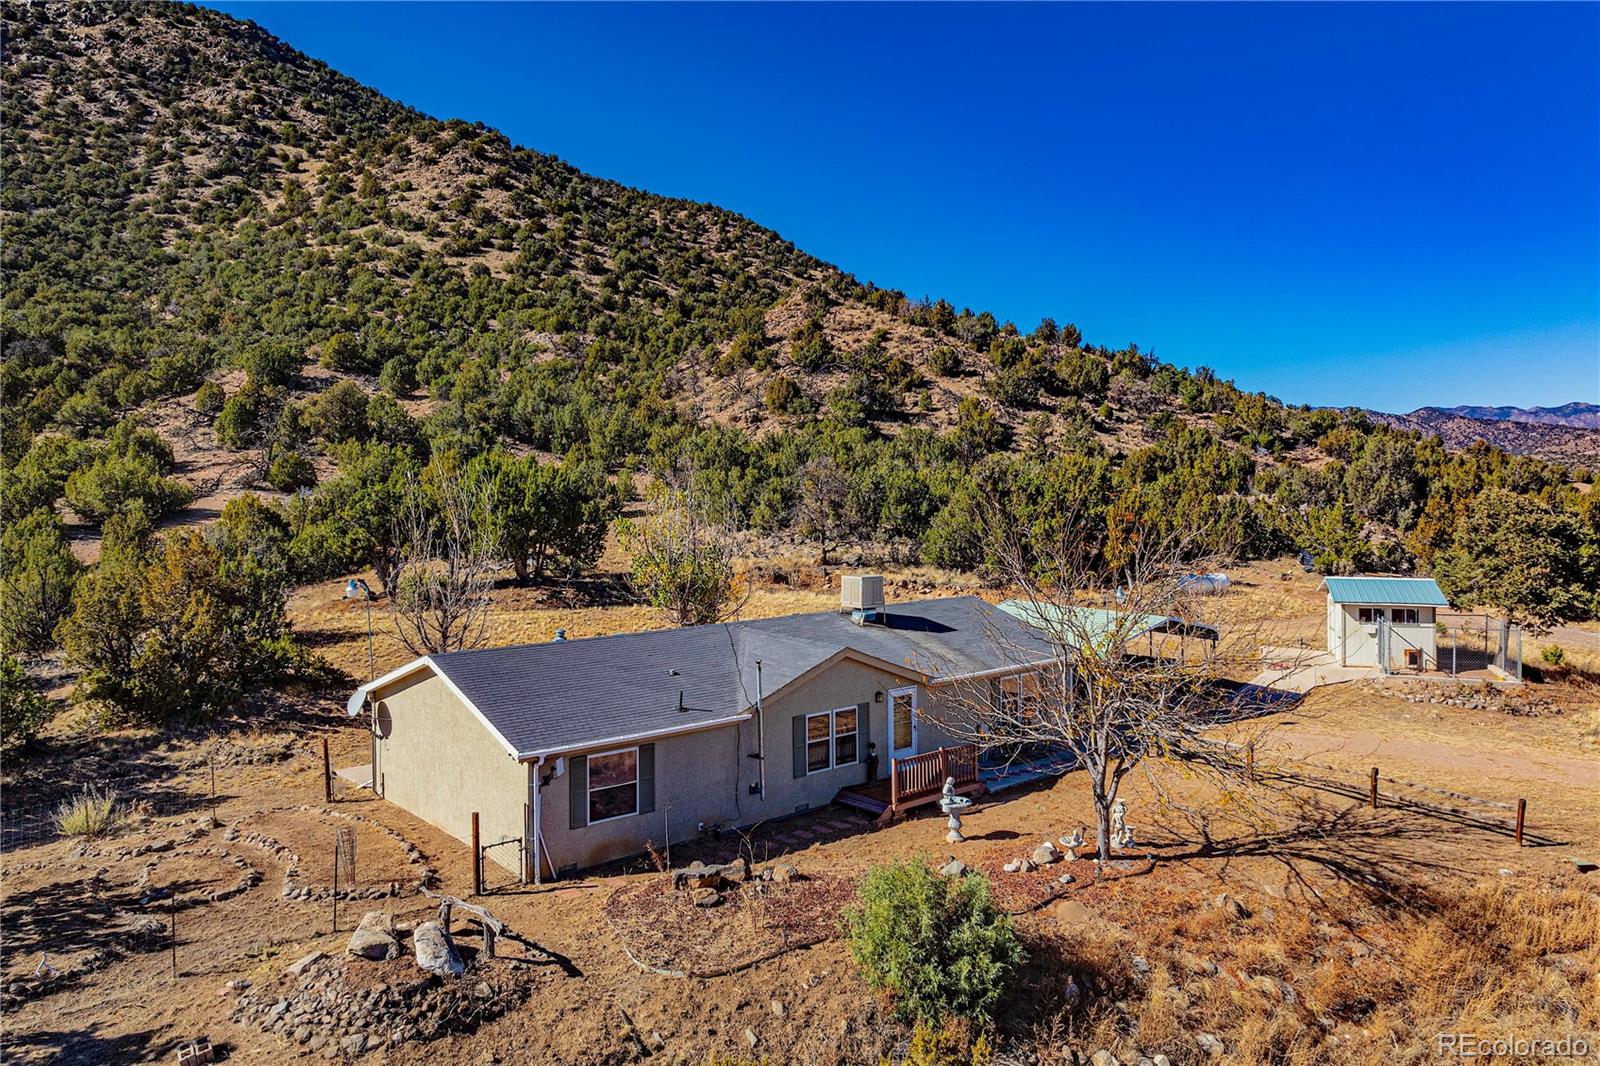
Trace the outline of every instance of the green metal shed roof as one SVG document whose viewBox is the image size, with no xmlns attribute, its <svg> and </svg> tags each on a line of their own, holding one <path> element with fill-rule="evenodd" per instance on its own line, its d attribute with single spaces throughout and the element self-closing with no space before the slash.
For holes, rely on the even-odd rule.
<svg viewBox="0 0 1600 1066">
<path fill-rule="evenodd" d="M 1433 579 L 1422 578 L 1358 577 L 1327 577 L 1324 586 L 1335 603 L 1348 604 L 1388 604 L 1410 606 L 1429 606 L 1448 607 L 1449 602 Z"/>
<path fill-rule="evenodd" d="M 1190 636 L 1212 640 L 1219 639 L 1215 627 L 1201 623 L 1190 623 L 1176 617 L 1151 614 L 1134 615 L 1107 609 L 1082 606 L 1058 606 L 1013 599 L 998 604 L 1001 610 L 1035 627 L 1052 631 L 1067 630 L 1067 635 L 1078 634 L 1086 636 L 1101 646 L 1118 637 L 1129 642 L 1152 631 Z"/>
</svg>

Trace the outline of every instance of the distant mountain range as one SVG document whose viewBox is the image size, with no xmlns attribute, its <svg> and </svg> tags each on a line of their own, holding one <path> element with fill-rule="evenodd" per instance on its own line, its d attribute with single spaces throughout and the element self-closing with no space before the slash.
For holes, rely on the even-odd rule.
<svg viewBox="0 0 1600 1066">
<path fill-rule="evenodd" d="M 1511 406 L 1486 406 L 1464 405 L 1448 408 L 1424 407 L 1411 412 L 1407 417 L 1426 421 L 1431 418 L 1457 416 L 1485 421 L 1528 423 L 1569 426 L 1591 429 L 1600 429 L 1600 404 L 1572 402 L 1555 407 L 1522 408 Z"/>
<path fill-rule="evenodd" d="M 1406 414 L 1367 411 L 1374 420 L 1402 428 L 1426 432 L 1439 437 L 1451 449 L 1465 448 L 1480 440 L 1514 454 L 1528 455 L 1569 465 L 1600 469 L 1600 405 L 1582 402 L 1573 402 L 1554 407 L 1475 406 L 1465 405 L 1450 408 L 1423 407 Z"/>
</svg>

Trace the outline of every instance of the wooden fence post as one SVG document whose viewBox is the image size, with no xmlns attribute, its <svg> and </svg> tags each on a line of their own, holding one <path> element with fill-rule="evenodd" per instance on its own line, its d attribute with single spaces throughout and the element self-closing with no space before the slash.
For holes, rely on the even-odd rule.
<svg viewBox="0 0 1600 1066">
<path fill-rule="evenodd" d="M 473 896 L 478 896 L 482 894 L 482 855 L 480 841 L 480 813 L 474 810 L 471 814 L 471 838 L 473 861 Z"/>
<path fill-rule="evenodd" d="M 1515 829 L 1515 844 L 1520 848 L 1523 844 L 1523 840 L 1526 806 L 1527 802 L 1525 798 L 1519 798 L 1517 802 Z"/>
<path fill-rule="evenodd" d="M 325 735 L 321 741 L 324 776 L 325 796 L 325 802 L 331 804 L 333 800 L 333 790 L 331 765 L 328 741 Z"/>
<path fill-rule="evenodd" d="M 1373 810 L 1378 809 L 1378 789 L 1379 769 L 1376 767 L 1372 767 L 1370 775 L 1369 791 L 1370 805 Z"/>
</svg>

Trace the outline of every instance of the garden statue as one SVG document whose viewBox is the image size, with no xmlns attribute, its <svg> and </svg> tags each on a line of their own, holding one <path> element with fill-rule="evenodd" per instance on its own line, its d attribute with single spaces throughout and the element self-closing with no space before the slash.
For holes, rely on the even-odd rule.
<svg viewBox="0 0 1600 1066">
<path fill-rule="evenodd" d="M 972 799 L 957 795 L 953 778 L 947 778 L 939 802 L 940 809 L 948 816 L 948 829 L 946 840 L 951 843 L 961 842 L 965 839 L 961 832 L 961 812 L 971 807 Z"/>
<path fill-rule="evenodd" d="M 1070 837 L 1064 836 L 1060 838 L 1060 843 L 1064 849 L 1066 861 L 1074 861 L 1078 856 L 1076 852 L 1086 846 L 1086 826 L 1080 824 Z"/>
<path fill-rule="evenodd" d="M 1111 845 L 1119 850 L 1127 850 L 1132 848 L 1134 840 L 1131 827 L 1126 824 L 1126 818 L 1127 806 L 1125 801 L 1119 799 L 1113 806 L 1111 813 Z"/>
</svg>

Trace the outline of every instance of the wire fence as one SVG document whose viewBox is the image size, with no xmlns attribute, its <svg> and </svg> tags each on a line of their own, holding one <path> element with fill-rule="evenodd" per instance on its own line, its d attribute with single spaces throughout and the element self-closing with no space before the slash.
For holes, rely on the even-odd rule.
<svg viewBox="0 0 1600 1066">
<path fill-rule="evenodd" d="M 1442 674 L 1447 676 L 1480 679 L 1522 679 L 1522 631 L 1489 615 L 1439 612 L 1432 626 L 1407 625 L 1381 617 L 1376 626 L 1376 653 L 1379 667 L 1387 674 Z"/>
</svg>

